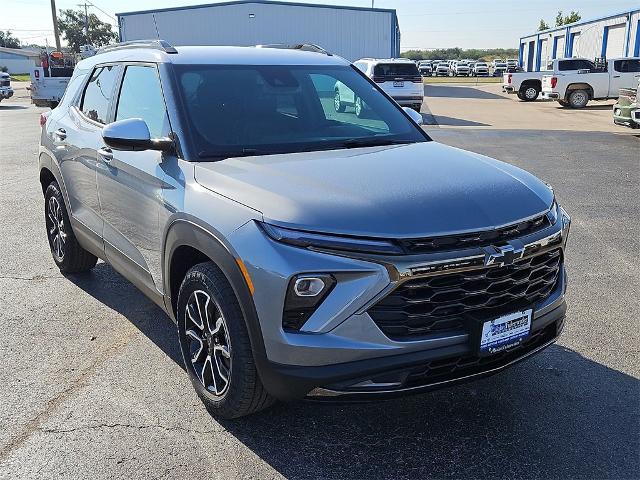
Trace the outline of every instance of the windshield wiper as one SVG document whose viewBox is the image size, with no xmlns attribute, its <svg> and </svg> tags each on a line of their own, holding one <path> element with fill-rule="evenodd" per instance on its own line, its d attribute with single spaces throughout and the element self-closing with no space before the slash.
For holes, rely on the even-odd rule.
<svg viewBox="0 0 640 480">
<path fill-rule="evenodd" d="M 399 145 L 403 145 L 407 144 L 416 143 L 413 141 L 403 140 L 399 140 L 376 138 L 364 138 L 360 139 L 350 139 L 343 142 L 340 144 L 345 148 L 354 148 L 369 147 L 378 146 Z"/>
<path fill-rule="evenodd" d="M 242 148 L 244 149 L 229 151 L 201 151 L 197 154 L 199 158 L 212 158 L 220 160 L 221 159 L 262 155 L 268 154 L 264 152 L 257 149 L 247 148 Z"/>
</svg>

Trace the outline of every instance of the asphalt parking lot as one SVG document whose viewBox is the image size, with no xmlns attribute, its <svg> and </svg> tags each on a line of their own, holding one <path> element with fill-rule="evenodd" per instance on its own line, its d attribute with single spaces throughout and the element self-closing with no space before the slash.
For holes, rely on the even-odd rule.
<svg viewBox="0 0 640 480">
<path fill-rule="evenodd" d="M 637 256 L 640 249 L 640 139 L 630 130 L 610 125 L 610 110 L 595 108 L 586 112 L 567 111 L 549 103 L 523 104 L 488 87 L 429 87 L 424 112 L 428 132 L 435 140 L 495 157 L 525 168 L 554 185 L 559 200 L 573 217 L 567 257 L 570 280 L 566 328 L 559 342 L 539 355 L 496 376 L 434 393 L 369 404 L 330 405 L 304 402 L 279 404 L 264 413 L 232 422 L 213 421 L 199 402 L 183 369 L 173 325 L 161 311 L 103 262 L 90 273 L 66 278 L 53 266 L 44 232 L 43 205 L 37 172 L 38 116 L 42 110 L 29 105 L 24 89 L 0 105 L 0 252 L 0 314 L 2 333 L 0 356 L 0 478 L 346 478 L 554 478 L 627 479 L 640 477 L 640 267 Z M 556 120 L 569 118 L 571 129 L 556 128 Z"/>
</svg>

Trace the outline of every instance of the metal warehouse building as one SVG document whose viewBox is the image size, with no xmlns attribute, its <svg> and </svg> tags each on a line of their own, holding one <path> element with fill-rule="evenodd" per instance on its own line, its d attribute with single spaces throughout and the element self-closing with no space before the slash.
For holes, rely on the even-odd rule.
<svg viewBox="0 0 640 480">
<path fill-rule="evenodd" d="M 602 57 L 611 58 L 629 56 L 638 56 L 640 52 L 640 8 L 595 19 L 577 22 L 566 26 L 553 28 L 520 38 L 519 53 L 521 66 L 527 71 L 536 71 L 544 68 L 549 60 L 557 58 L 581 57 L 591 59 Z"/>
<path fill-rule="evenodd" d="M 366 57 L 386 58 L 400 56 L 400 33 L 396 11 L 391 9 L 348 7 L 260 0 L 248 1 L 242 0 L 229 2 L 123 13 L 117 14 L 121 41 L 161 38 L 174 45 L 222 45 L 245 46 L 280 43 L 289 44 L 312 43 L 320 46 L 351 61 Z"/>
</svg>

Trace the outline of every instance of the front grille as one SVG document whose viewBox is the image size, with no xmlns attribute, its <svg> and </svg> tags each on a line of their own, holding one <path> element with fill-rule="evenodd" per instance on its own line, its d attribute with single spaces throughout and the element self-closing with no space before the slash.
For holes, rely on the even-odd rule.
<svg viewBox="0 0 640 480">
<path fill-rule="evenodd" d="M 532 306 L 549 295 L 557 283 L 562 261 L 562 249 L 556 249 L 520 260 L 511 265 L 496 267 L 489 267 L 457 273 L 448 273 L 406 281 L 370 309 L 368 313 L 377 325 L 388 337 L 400 340 L 437 333 L 450 332 L 472 333 L 473 326 L 478 322 Z"/>
<path fill-rule="evenodd" d="M 0 80 L 0 87 L 6 87 L 10 86 L 10 80 L 8 79 L 6 80 Z"/>
<path fill-rule="evenodd" d="M 485 372 L 505 366 L 527 354 L 552 341 L 558 334 L 559 325 L 555 321 L 544 328 L 531 333 L 529 337 L 520 344 L 493 355 L 481 357 L 476 355 L 456 356 L 443 359 L 434 360 L 422 365 L 413 368 L 405 381 L 404 387 L 410 387 L 435 384 L 440 382 L 454 380 Z"/>
<path fill-rule="evenodd" d="M 467 248 L 474 248 L 498 244 L 517 238 L 531 234 L 549 226 L 550 222 L 545 214 L 522 222 L 497 229 L 470 233 L 400 240 L 400 243 L 407 254 L 417 254 L 430 253 L 438 251 L 455 250 Z"/>
</svg>

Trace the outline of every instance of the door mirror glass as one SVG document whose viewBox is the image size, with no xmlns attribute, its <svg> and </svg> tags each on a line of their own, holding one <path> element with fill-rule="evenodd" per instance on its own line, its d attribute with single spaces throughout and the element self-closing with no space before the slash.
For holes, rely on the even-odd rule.
<svg viewBox="0 0 640 480">
<path fill-rule="evenodd" d="M 173 142 L 168 138 L 153 139 L 150 137 L 149 128 L 144 120 L 137 118 L 131 118 L 110 123 L 103 128 L 102 135 L 104 143 L 108 146 L 116 150 L 132 151 L 153 150 L 165 151 L 171 149 Z"/>
<path fill-rule="evenodd" d="M 403 109 L 407 115 L 409 115 L 413 121 L 419 125 L 423 125 L 424 121 L 422 115 L 418 112 L 411 108 L 407 107 L 403 107 Z"/>
</svg>

